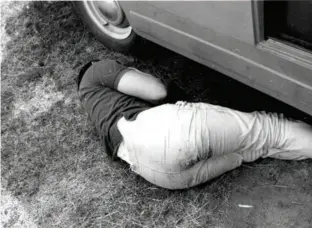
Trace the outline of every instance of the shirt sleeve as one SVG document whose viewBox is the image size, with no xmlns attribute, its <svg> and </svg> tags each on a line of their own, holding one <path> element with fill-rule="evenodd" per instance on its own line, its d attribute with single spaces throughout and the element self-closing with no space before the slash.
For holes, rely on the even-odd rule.
<svg viewBox="0 0 312 229">
<path fill-rule="evenodd" d="M 101 86 L 110 88 L 116 90 L 119 82 L 125 72 L 129 71 L 130 69 L 114 60 L 104 60 L 94 63 L 86 73 L 85 77 L 88 79 L 88 84 L 90 84 L 96 86 Z"/>
</svg>

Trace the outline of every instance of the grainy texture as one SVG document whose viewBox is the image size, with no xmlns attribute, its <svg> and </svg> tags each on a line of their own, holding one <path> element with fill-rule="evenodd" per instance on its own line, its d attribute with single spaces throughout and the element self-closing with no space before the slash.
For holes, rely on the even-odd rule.
<svg viewBox="0 0 312 229">
<path fill-rule="evenodd" d="M 118 161 L 114 162 L 107 158 L 100 143 L 99 138 L 81 106 L 77 96 L 75 78 L 81 66 L 86 62 L 94 58 L 106 58 L 121 59 L 130 65 L 160 77 L 174 80 L 189 96 L 189 101 L 203 101 L 226 106 L 246 111 L 261 110 L 282 112 L 287 116 L 300 119 L 311 123 L 311 117 L 212 70 L 149 42 L 138 48 L 136 53 L 125 55 L 107 50 L 87 31 L 74 11 L 70 2 L 1 2 L 1 31 L 2 36 L 1 51 L 1 132 L 2 136 L 1 163 L 1 224 L 5 227 L 182 227 L 308 227 L 312 225 L 312 161 L 308 160 L 300 162 L 282 161 L 267 159 L 247 164 L 214 180 L 189 190 L 171 191 L 155 187 L 131 172 L 127 165 Z"/>
</svg>

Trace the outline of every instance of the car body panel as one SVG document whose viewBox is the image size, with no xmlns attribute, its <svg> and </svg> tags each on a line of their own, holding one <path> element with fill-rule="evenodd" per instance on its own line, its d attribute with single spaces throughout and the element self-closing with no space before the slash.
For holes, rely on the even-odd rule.
<svg viewBox="0 0 312 229">
<path fill-rule="evenodd" d="M 297 49 L 273 40 L 260 41 L 259 28 L 255 28 L 256 22 L 254 3 L 250 1 L 230 2 L 221 1 L 215 2 L 173 2 L 130 2 L 124 1 L 121 5 L 134 31 L 141 36 L 223 73 L 268 94 L 312 115 L 312 56 L 309 52 Z"/>
</svg>

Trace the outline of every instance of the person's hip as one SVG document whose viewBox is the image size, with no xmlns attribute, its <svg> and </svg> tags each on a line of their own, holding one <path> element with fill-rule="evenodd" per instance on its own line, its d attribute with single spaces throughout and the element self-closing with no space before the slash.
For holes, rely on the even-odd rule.
<svg viewBox="0 0 312 229">
<path fill-rule="evenodd" d="M 218 157 L 231 152 L 226 150 L 240 148 L 236 134 L 240 134 L 236 126 L 228 131 L 233 133 L 225 133 L 223 128 L 218 128 L 218 123 L 225 124 L 232 120 L 226 120 L 227 116 L 222 115 L 212 109 L 182 107 L 170 104 L 164 105 L 149 109 L 140 113 L 134 121 L 128 121 L 124 118 L 120 119 L 117 125 L 120 132 L 123 137 L 123 140 L 118 150 L 118 157 L 130 164 L 132 170 L 151 182 L 159 186 L 166 187 L 171 184 L 174 187 L 183 186 L 187 187 L 190 182 L 197 175 L 188 173 L 189 178 L 186 177 L 184 171 L 199 163 L 207 160 L 211 157 Z M 227 143 L 226 147 L 218 143 L 218 138 L 224 138 Z"/>
</svg>

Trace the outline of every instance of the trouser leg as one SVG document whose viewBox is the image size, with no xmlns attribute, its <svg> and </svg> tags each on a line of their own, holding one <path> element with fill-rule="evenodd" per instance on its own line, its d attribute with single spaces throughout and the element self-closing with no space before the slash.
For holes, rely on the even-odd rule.
<svg viewBox="0 0 312 229">
<path fill-rule="evenodd" d="M 246 162 L 253 161 L 261 157 L 271 157 L 280 159 L 297 160 L 312 158 L 312 127 L 307 124 L 300 121 L 290 120 L 283 117 L 283 115 L 279 115 L 275 113 L 255 112 L 250 113 L 242 112 L 219 106 L 203 103 L 191 103 L 179 102 L 178 104 L 186 108 L 191 107 L 199 109 L 215 110 L 221 115 L 226 114 L 224 121 L 226 121 L 226 125 L 232 123 L 236 123 L 241 134 L 237 135 L 238 130 L 236 130 L 236 134 L 228 134 L 227 137 L 226 144 L 228 145 L 235 136 L 239 146 L 239 150 L 235 150 L 232 146 L 230 149 L 241 154 Z M 220 133 L 218 126 L 211 131 L 214 133 Z M 224 139 L 224 136 L 218 134 L 216 139 Z M 224 130 L 230 132 L 234 129 L 225 127 Z M 233 128 L 233 124 L 229 125 Z M 218 153 L 224 153 L 224 151 Z"/>
<path fill-rule="evenodd" d="M 312 160 L 312 127 L 305 123 L 298 121 L 292 121 L 286 120 L 288 128 L 284 135 L 285 140 L 283 145 L 270 149 L 265 157 L 270 157 L 279 159 L 290 160 L 299 160 L 311 158 Z"/>
<path fill-rule="evenodd" d="M 246 162 L 255 160 L 261 157 L 271 157 L 280 159 L 297 160 L 312 158 L 312 129 L 309 125 L 299 121 L 290 120 L 285 118 L 281 115 L 274 113 L 255 112 L 249 113 L 241 112 L 233 110 L 228 112 L 231 112 L 241 127 L 242 134 L 239 140 L 241 142 L 242 148 L 239 153 L 241 154 Z"/>
<path fill-rule="evenodd" d="M 285 159 L 302 159 L 310 157 L 311 143 L 311 129 L 308 125 L 298 122 L 289 121 L 276 114 L 267 114 L 258 112 L 246 113 L 218 106 L 206 104 L 190 104 L 190 106 L 179 107 L 174 105 L 162 106 L 145 111 L 138 115 L 137 120 L 130 122 L 122 119 L 118 126 L 124 138 L 124 143 L 118 155 L 132 166 L 133 170 L 149 181 L 159 186 L 173 189 L 190 187 L 202 183 L 237 167 L 243 162 L 253 161 L 261 157 L 279 157 Z M 307 155 L 302 155 L 303 151 Z"/>
</svg>

